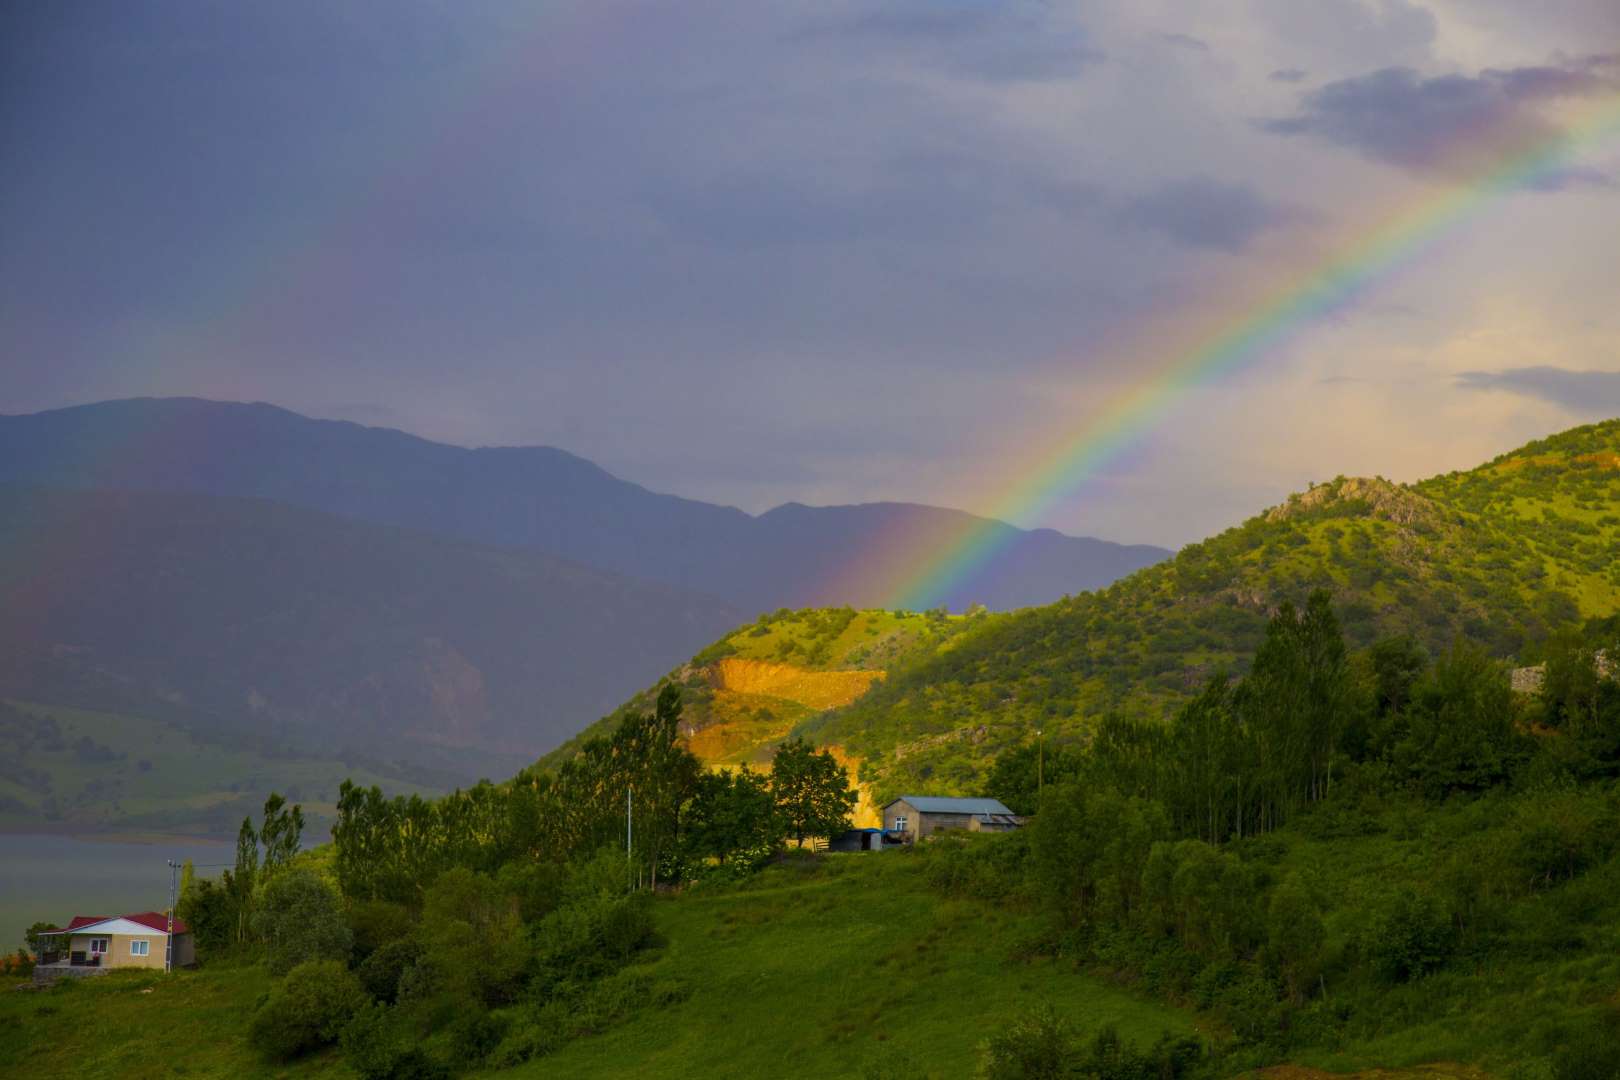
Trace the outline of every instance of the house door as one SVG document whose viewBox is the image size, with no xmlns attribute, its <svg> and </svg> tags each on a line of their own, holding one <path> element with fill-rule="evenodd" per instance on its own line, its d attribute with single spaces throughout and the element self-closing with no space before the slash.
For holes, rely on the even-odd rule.
<svg viewBox="0 0 1620 1080">
<path fill-rule="evenodd" d="M 106 954 L 108 950 L 108 938 L 91 938 L 89 942 L 89 952 L 92 958 L 92 962 L 96 962 L 98 958 Z"/>
</svg>

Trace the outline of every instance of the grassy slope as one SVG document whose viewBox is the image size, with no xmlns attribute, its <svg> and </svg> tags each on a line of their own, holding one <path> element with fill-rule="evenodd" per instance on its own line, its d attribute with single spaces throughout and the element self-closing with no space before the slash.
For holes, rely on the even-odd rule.
<svg viewBox="0 0 1620 1080">
<path fill-rule="evenodd" d="M 656 979 L 678 981 L 692 990 L 685 1002 L 641 1013 L 625 1025 L 523 1066 L 515 1075 L 578 1077 L 796 1076 L 805 1078 L 858 1076 L 873 1061 L 906 1062 L 909 1076 L 957 1077 L 969 1073 L 979 1043 L 1000 1023 L 1046 1001 L 1090 1030 L 1111 1022 L 1130 1038 L 1150 1042 L 1163 1031 L 1192 1031 L 1191 1016 L 1048 961 L 1013 964 L 1008 953 L 1031 930 L 1031 918 L 966 902 L 943 901 L 926 888 L 917 859 L 902 854 L 830 856 L 813 869 L 789 866 L 769 870 L 744 891 L 690 894 L 658 904 L 657 919 L 668 945 L 645 966 Z M 271 981 L 260 967 L 229 967 L 162 976 L 117 974 L 42 993 L 0 993 L 0 1071 L 37 1076 L 138 1077 L 174 1075 L 177 1062 L 193 1075 L 298 1076 L 349 1075 L 329 1054 L 280 1070 L 257 1063 L 242 1041 L 246 1015 Z M 159 1040 L 142 1035 L 173 1018 L 180 1024 Z"/>
<path fill-rule="evenodd" d="M 275 789 L 302 803 L 311 820 L 311 834 L 325 831 L 341 781 L 350 776 L 364 784 L 381 783 L 391 791 L 433 793 L 431 789 L 363 769 L 352 770 L 342 761 L 286 755 L 267 756 L 248 749 L 204 743 L 182 728 L 160 720 L 10 701 L 8 710 L 0 713 L 0 750 L 9 766 L 0 780 L 0 829 L 23 831 L 45 827 L 85 832 L 106 829 L 231 834 L 244 815 L 257 815 L 267 793 Z M 74 747 L 86 737 L 92 745 L 81 751 Z"/>
<path fill-rule="evenodd" d="M 978 1044 L 1002 1022 L 1046 1002 L 1091 1030 L 1112 1022 L 1128 1037 L 1149 1043 L 1163 1031 L 1191 1031 L 1191 1017 L 1046 961 L 1023 965 L 1008 960 L 1013 944 L 1030 931 L 1031 919 L 968 902 L 945 902 L 925 887 L 917 860 L 901 854 L 830 856 L 816 872 L 784 867 L 771 870 L 747 891 L 685 897 L 663 906 L 659 922 L 671 945 L 653 967 L 658 975 L 682 980 L 695 990 L 690 999 L 669 1009 L 646 1013 L 604 1037 L 583 1040 L 524 1068 L 524 1075 L 586 1077 L 794 1076 L 808 1078 L 857 1076 L 875 1061 L 908 1062 L 910 1076 L 956 1077 L 970 1073 Z"/>
<path fill-rule="evenodd" d="M 301 1062 L 295 1070 L 264 1064 L 242 1038 L 246 1020 L 259 996 L 270 989 L 271 976 L 260 966 L 235 966 L 166 976 L 161 973 L 130 972 L 90 978 L 43 992 L 9 992 L 9 984 L 0 981 L 0 1073 L 17 1076 L 72 1077 L 81 1080 L 142 1080 L 180 1076 L 228 1076 L 246 1080 L 291 1075 L 302 1077 L 353 1077 L 335 1052 Z"/>
</svg>

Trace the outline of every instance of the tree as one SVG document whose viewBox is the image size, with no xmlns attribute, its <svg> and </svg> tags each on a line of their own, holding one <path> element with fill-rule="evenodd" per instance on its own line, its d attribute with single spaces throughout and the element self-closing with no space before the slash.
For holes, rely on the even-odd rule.
<svg viewBox="0 0 1620 1080">
<path fill-rule="evenodd" d="M 699 858 L 712 858 L 722 864 L 734 856 L 759 860 L 776 848 L 781 840 L 781 829 L 768 777 L 754 772 L 744 766 L 734 773 L 729 770 L 707 773 L 698 778 L 693 798 L 685 814 L 684 837 L 690 855 Z"/>
<path fill-rule="evenodd" d="M 235 936 L 239 945 L 247 942 L 250 925 L 253 899 L 257 882 L 259 863 L 258 837 L 249 818 L 245 817 L 239 829 L 234 869 L 225 873 L 225 887 L 235 911 Z"/>
<path fill-rule="evenodd" d="M 1017 814 L 1030 815 L 1036 813 L 1041 790 L 1076 779 L 1080 770 L 1079 755 L 1067 748 L 1047 741 L 1044 746 L 1036 741 L 1007 749 L 997 756 L 986 782 L 986 791 Z"/>
<path fill-rule="evenodd" d="M 267 881 L 259 892 L 252 918 L 253 929 L 265 943 L 267 965 L 273 974 L 284 974 L 295 966 L 309 961 L 330 959 L 347 962 L 352 947 L 352 935 L 342 915 L 341 902 L 337 894 L 312 872 L 300 869 L 289 869 Z"/>
<path fill-rule="evenodd" d="M 1506 670 L 1476 645 L 1460 639 L 1440 660 L 1416 692 L 1407 716 L 1407 734 L 1394 749 L 1394 764 L 1426 795 L 1437 798 L 1455 791 L 1481 791 L 1507 778 L 1525 753 L 1525 740 L 1516 726 L 1516 708 Z"/>
<path fill-rule="evenodd" d="M 25 942 L 27 951 L 37 957 L 42 950 L 40 937 L 42 932 L 53 931 L 60 929 L 56 924 L 42 921 L 31 924 L 25 932 Z"/>
<path fill-rule="evenodd" d="M 189 928 L 200 955 L 224 951 L 236 940 L 237 922 L 237 906 L 228 889 L 206 879 L 193 882 L 190 887 L 182 892 L 177 903 L 176 914 Z"/>
<path fill-rule="evenodd" d="M 268 878 L 287 865 L 299 850 L 304 820 L 300 805 L 287 806 L 285 798 L 274 791 L 267 799 L 263 808 L 263 819 L 258 838 L 264 849 L 263 860 L 264 875 Z"/>
<path fill-rule="evenodd" d="M 782 743 L 773 759 L 770 784 L 785 834 L 793 836 L 801 847 L 807 837 L 828 837 L 847 829 L 858 797 L 849 785 L 847 771 L 828 750 L 816 751 L 800 736 Z"/>
</svg>

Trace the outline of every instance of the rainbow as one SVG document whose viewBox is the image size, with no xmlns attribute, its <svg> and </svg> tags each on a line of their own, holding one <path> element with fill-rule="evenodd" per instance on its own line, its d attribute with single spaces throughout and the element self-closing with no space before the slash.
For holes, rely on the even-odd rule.
<svg viewBox="0 0 1620 1080">
<path fill-rule="evenodd" d="M 1174 350 L 1079 433 L 1063 432 L 1049 450 L 1034 457 L 1038 464 L 991 506 L 989 517 L 937 544 L 932 554 L 899 578 L 888 606 L 922 609 L 941 603 L 971 583 L 1019 535 L 997 521 L 1038 522 L 1151 432 L 1158 421 L 1185 396 L 1251 364 L 1285 339 L 1351 302 L 1369 285 L 1406 263 L 1500 198 L 1531 187 L 1567 168 L 1576 156 L 1620 134 L 1620 96 L 1606 96 L 1555 133 L 1524 140 L 1489 132 L 1469 141 L 1469 149 L 1487 162 L 1470 170 L 1461 181 L 1384 216 L 1381 223 L 1334 248 L 1327 257 L 1260 292 L 1260 298 L 1198 330 L 1191 344 Z"/>
</svg>

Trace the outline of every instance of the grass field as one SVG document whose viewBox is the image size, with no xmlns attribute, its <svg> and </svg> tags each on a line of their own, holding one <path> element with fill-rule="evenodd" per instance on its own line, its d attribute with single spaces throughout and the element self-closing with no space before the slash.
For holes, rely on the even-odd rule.
<svg viewBox="0 0 1620 1080">
<path fill-rule="evenodd" d="M 980 1042 L 998 1026 L 1046 1003 L 1087 1030 L 1114 1023 L 1127 1038 L 1150 1042 L 1164 1031 L 1191 1032 L 1193 1017 L 1049 961 L 1016 964 L 1008 958 L 1031 920 L 969 902 L 942 901 L 925 886 L 917 860 L 901 854 L 829 856 L 813 865 L 773 867 L 742 891 L 694 892 L 658 904 L 658 927 L 668 943 L 643 966 L 656 980 L 679 983 L 690 995 L 675 1005 L 645 1010 L 624 1024 L 501 1075 L 560 1077 L 857 1077 L 883 1066 L 896 1076 L 952 1078 L 972 1075 Z M 42 1077 L 351 1076 L 333 1053 L 277 1068 L 260 1063 L 242 1042 L 246 1019 L 271 982 L 261 967 L 220 967 L 166 976 L 113 974 L 42 992 L 0 992 L 0 1074 Z"/>
<path fill-rule="evenodd" d="M 671 944 L 653 966 L 658 977 L 680 980 L 693 990 L 690 999 L 672 1007 L 643 1014 L 603 1037 L 582 1040 L 525 1067 L 518 1075 L 581 1077 L 856 1077 L 884 1065 L 887 1075 L 948 1078 L 972 1075 L 980 1043 L 1000 1025 L 1047 1003 L 1087 1031 L 1112 1023 L 1128 1038 L 1149 1043 L 1165 1031 L 1189 1032 L 1192 1017 L 1048 961 L 1015 964 L 1008 956 L 1031 927 L 1028 919 L 981 905 L 941 900 L 926 888 L 914 858 L 889 853 L 830 857 L 817 868 L 780 867 L 764 874 L 755 888 L 709 896 L 698 894 L 664 905 L 659 923 Z"/>
</svg>

